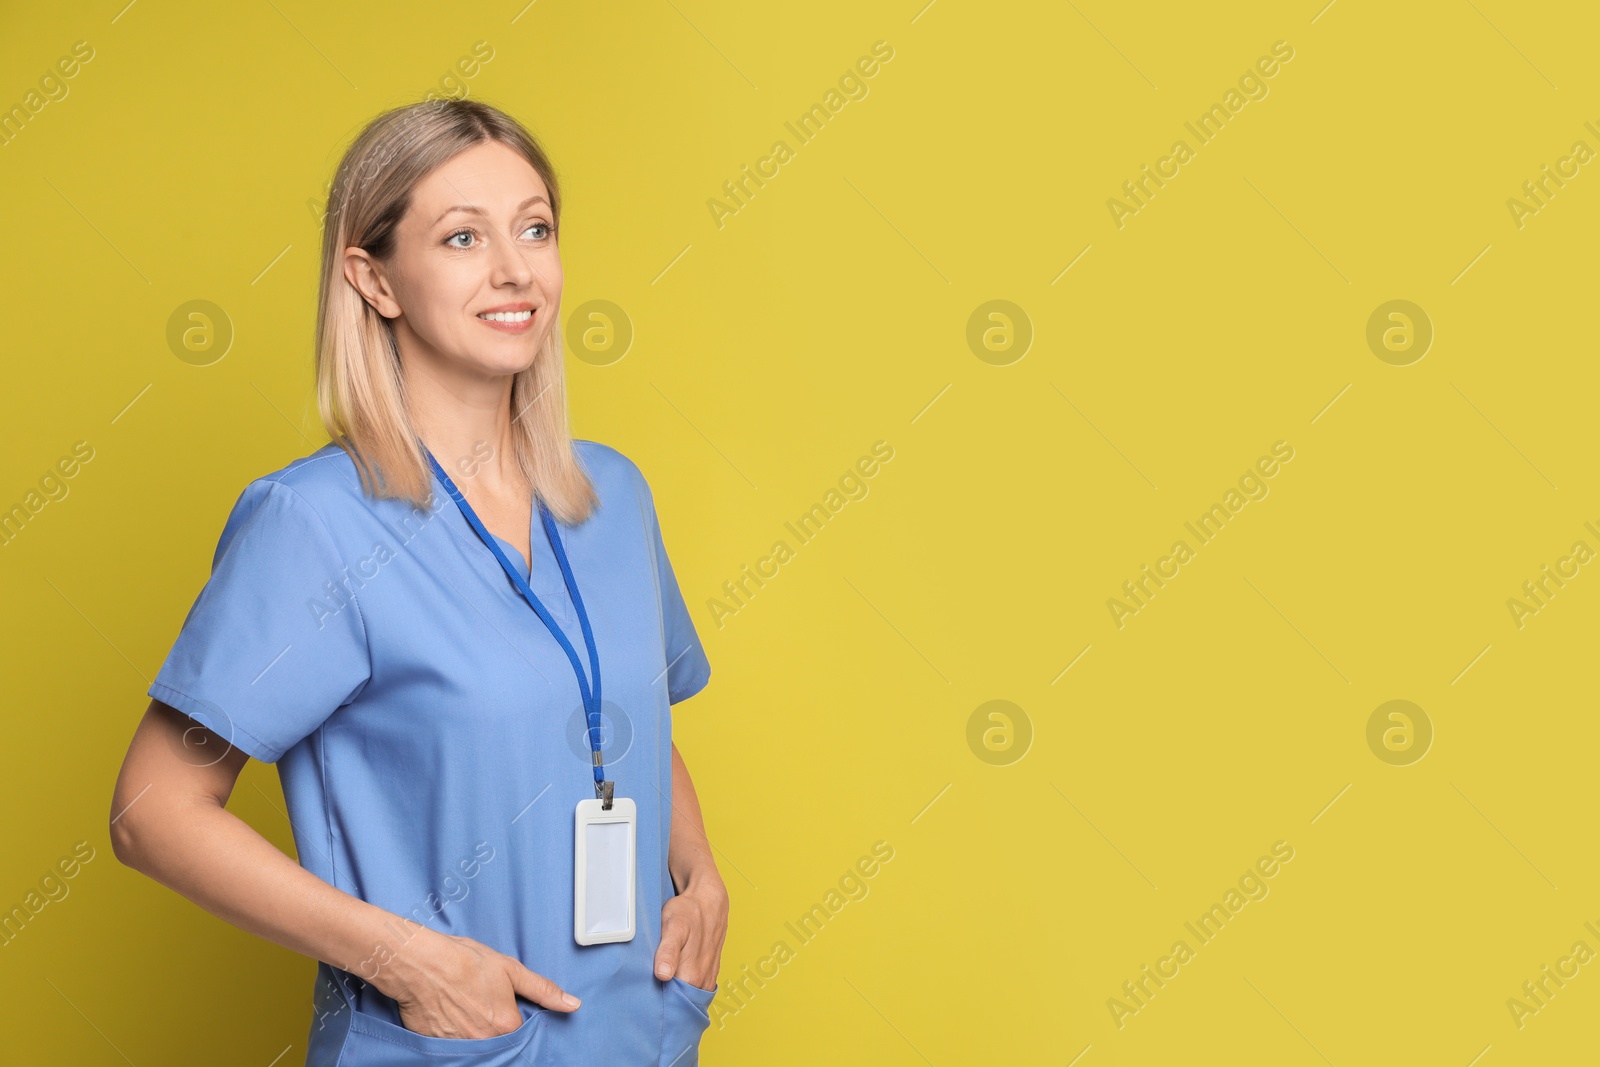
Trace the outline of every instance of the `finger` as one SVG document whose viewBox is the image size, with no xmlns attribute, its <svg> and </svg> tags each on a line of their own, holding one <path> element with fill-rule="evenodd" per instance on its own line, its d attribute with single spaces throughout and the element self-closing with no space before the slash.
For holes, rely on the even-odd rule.
<svg viewBox="0 0 1600 1067">
<path fill-rule="evenodd" d="M 562 1012 L 570 1012 L 577 1009 L 581 1002 L 578 998 L 564 991 L 551 979 L 533 972 L 517 961 L 511 959 L 513 987 L 517 993 L 543 1007 Z"/>
<path fill-rule="evenodd" d="M 676 973 L 689 937 L 689 924 L 681 919 L 667 919 L 664 923 L 662 941 L 656 953 L 655 971 L 658 977 L 664 979 L 670 978 Z"/>
<path fill-rule="evenodd" d="M 470 1039 L 500 1036 L 511 1031 L 522 1023 L 521 1013 L 514 997 L 507 1005 L 503 1003 L 492 1004 L 487 1012 L 477 1004 L 462 996 L 459 987 L 452 985 L 451 989 L 457 994 L 462 1010 L 470 1015 L 474 1022 L 472 1030 L 461 1035 L 432 1035 L 437 1036 L 460 1036 Z M 480 1026 L 488 1032 L 478 1032 Z"/>
<path fill-rule="evenodd" d="M 678 977 L 692 985 L 708 990 L 714 986 L 720 970 L 720 949 L 714 949 L 703 941 L 687 947 L 680 960 L 677 972 Z"/>
</svg>

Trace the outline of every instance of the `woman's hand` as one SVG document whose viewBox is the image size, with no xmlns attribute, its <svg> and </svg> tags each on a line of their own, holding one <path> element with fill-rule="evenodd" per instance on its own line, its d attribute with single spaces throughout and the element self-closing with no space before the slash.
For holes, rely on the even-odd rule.
<svg viewBox="0 0 1600 1067">
<path fill-rule="evenodd" d="M 517 1029 L 523 1021 L 516 999 L 518 995 L 551 1010 L 570 1012 L 578 1008 L 579 1000 L 563 992 L 553 981 L 528 969 L 520 961 L 469 938 L 430 931 L 425 942 L 419 934 L 395 959 L 404 957 L 409 965 L 403 973 L 390 973 L 393 980 L 384 991 L 398 1003 L 403 1027 L 424 1036 L 474 1040 L 501 1035 Z"/>
<path fill-rule="evenodd" d="M 729 899 L 725 885 L 712 871 L 692 880 L 683 891 L 666 902 L 662 910 L 662 940 L 656 954 L 656 976 L 664 980 L 675 975 L 689 984 L 704 989 L 714 988 L 720 966 L 720 957 L 728 925 Z"/>
</svg>

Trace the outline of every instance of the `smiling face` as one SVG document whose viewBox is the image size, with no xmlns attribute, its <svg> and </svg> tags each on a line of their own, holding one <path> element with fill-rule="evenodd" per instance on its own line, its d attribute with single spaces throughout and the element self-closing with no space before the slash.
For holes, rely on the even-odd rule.
<svg viewBox="0 0 1600 1067">
<path fill-rule="evenodd" d="M 407 213 L 398 225 L 393 255 L 381 263 L 357 247 L 346 251 L 345 275 L 393 325 L 403 361 L 422 360 L 438 373 L 488 378 L 513 374 L 531 366 L 551 329 L 561 296 L 562 274 L 546 185 L 534 168 L 514 150 L 495 140 L 471 146 L 430 173 L 415 187 Z"/>
</svg>

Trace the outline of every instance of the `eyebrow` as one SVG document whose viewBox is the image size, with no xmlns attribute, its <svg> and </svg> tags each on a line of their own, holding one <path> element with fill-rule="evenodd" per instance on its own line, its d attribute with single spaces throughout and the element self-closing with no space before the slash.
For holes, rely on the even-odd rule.
<svg viewBox="0 0 1600 1067">
<path fill-rule="evenodd" d="M 482 208 L 471 205 L 458 205 L 447 209 L 430 225 L 436 225 L 449 215 L 458 212 L 486 216 L 486 212 Z M 543 196 L 536 194 L 525 200 L 515 208 L 516 212 L 520 213 L 534 203 L 547 202 Z"/>
</svg>

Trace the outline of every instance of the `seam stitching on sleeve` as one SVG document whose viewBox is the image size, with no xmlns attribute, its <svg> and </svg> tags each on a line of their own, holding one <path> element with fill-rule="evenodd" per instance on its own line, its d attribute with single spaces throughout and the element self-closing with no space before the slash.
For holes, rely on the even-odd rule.
<svg viewBox="0 0 1600 1067">
<path fill-rule="evenodd" d="M 246 728 L 232 720 L 224 708 L 216 707 L 227 720 L 226 724 L 229 728 L 237 731 L 250 739 L 264 751 L 280 758 L 283 753 L 278 750 L 276 746 L 258 737 Z M 210 702 L 165 683 L 152 683 L 153 687 L 175 694 L 197 704 L 202 704 L 213 707 Z M 181 708 L 176 708 L 190 718 L 195 718 Z"/>
<path fill-rule="evenodd" d="M 269 478 L 270 484 L 281 487 L 302 503 L 316 520 L 335 559 L 342 561 L 342 557 L 325 521 L 318 510 L 301 494 L 291 486 L 284 482 L 275 478 Z M 355 608 L 362 635 L 368 662 L 369 681 L 373 666 L 370 638 L 354 584 L 348 587 L 351 603 Z"/>
<path fill-rule="evenodd" d="M 653 579 L 661 647 L 669 681 L 673 661 L 667 645 L 666 613 L 662 598 L 663 578 L 655 547 L 656 542 L 661 539 L 658 521 L 655 510 L 652 491 L 640 471 L 639 480 L 644 492 L 639 499 L 642 517 L 645 523 L 645 550 Z"/>
</svg>

